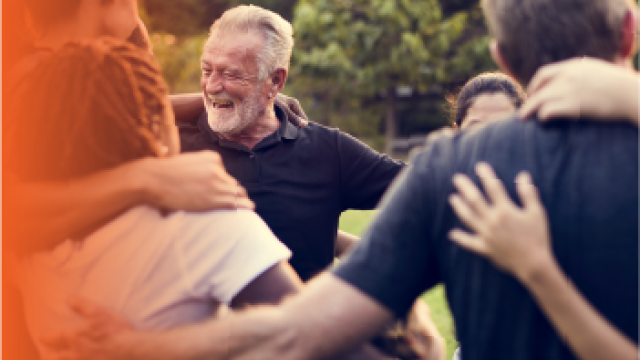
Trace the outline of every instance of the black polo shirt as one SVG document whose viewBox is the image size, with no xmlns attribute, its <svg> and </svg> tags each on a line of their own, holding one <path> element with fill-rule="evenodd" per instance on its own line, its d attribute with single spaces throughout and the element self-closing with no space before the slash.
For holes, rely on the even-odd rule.
<svg viewBox="0 0 640 360">
<path fill-rule="evenodd" d="M 346 209 L 373 209 L 391 182 L 401 169 L 403 164 L 377 152 L 348 134 L 312 123 L 303 128 L 298 128 L 289 122 L 284 111 L 276 106 L 276 115 L 282 123 L 278 130 L 265 138 L 252 149 L 238 143 L 221 138 L 213 132 L 208 124 L 206 112 L 191 123 L 179 124 L 182 152 L 210 149 L 219 153 L 229 174 L 236 178 L 247 190 L 250 198 L 255 202 L 257 212 L 281 241 L 291 249 L 293 256 L 290 263 L 300 276 L 305 281 L 332 263 L 335 252 L 335 241 L 340 214 Z"/>
</svg>

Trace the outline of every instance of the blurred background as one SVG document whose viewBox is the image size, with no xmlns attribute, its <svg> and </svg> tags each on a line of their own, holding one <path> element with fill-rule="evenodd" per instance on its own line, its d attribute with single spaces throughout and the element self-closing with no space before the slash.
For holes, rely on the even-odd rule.
<svg viewBox="0 0 640 360">
<path fill-rule="evenodd" d="M 411 148 L 422 145 L 426 134 L 433 130 L 452 123 L 445 98 L 454 93 L 470 78 L 482 72 L 498 70 L 488 52 L 488 32 L 477 0 L 250 0 L 140 0 L 141 13 L 152 34 L 155 55 L 161 66 L 172 93 L 199 92 L 199 58 L 209 27 L 226 9 L 242 4 L 254 4 L 277 12 L 293 24 L 295 42 L 290 72 L 284 93 L 299 100 L 312 121 L 336 127 L 357 137 L 376 149 L 405 160 Z"/>
<path fill-rule="evenodd" d="M 293 24 L 295 42 L 290 72 L 284 93 L 299 100 L 312 121 L 336 127 L 357 137 L 378 150 L 405 159 L 410 148 L 423 144 L 425 134 L 451 122 L 444 96 L 454 92 L 469 78 L 484 71 L 496 70 L 488 51 L 488 33 L 477 0 L 397 0 L 254 0 L 250 1 L 228 0 L 141 0 L 141 13 L 152 35 L 155 56 L 173 93 L 199 92 L 199 58 L 210 24 L 228 8 L 242 4 L 254 4 L 277 12 Z"/>
</svg>

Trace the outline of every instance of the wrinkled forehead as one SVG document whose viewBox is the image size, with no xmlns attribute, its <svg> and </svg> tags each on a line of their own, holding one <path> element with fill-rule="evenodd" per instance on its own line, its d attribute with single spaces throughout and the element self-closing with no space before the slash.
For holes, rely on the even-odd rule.
<svg viewBox="0 0 640 360">
<path fill-rule="evenodd" d="M 255 61 L 264 44 L 264 40 L 261 35 L 251 32 L 245 32 L 217 31 L 209 37 L 204 46 L 202 57 L 203 61 L 210 60 L 217 57 L 230 57 L 237 61 Z"/>
</svg>

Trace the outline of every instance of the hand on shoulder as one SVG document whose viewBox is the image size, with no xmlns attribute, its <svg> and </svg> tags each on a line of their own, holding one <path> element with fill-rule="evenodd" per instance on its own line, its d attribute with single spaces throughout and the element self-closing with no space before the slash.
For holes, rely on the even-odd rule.
<svg viewBox="0 0 640 360">
<path fill-rule="evenodd" d="M 528 89 L 529 97 L 519 111 L 520 118 L 527 118 L 537 114 L 538 119 L 544 121 L 560 117 L 567 118 L 588 118 L 604 120 L 611 119 L 625 119 L 631 121 L 634 125 L 638 126 L 638 103 L 639 77 L 637 72 L 602 60 L 584 57 L 568 60 L 544 66 L 537 71 L 530 83 Z"/>
<path fill-rule="evenodd" d="M 235 209 L 239 208 L 254 209 L 255 205 L 248 197 L 246 190 L 231 176 L 226 171 L 220 155 L 211 151 L 192 152 L 167 158 L 147 158 L 139 161 L 141 172 L 133 176 L 142 176 L 142 184 L 143 190 L 147 196 L 147 202 L 156 207 L 169 210 L 204 211 L 216 209 Z"/>
</svg>

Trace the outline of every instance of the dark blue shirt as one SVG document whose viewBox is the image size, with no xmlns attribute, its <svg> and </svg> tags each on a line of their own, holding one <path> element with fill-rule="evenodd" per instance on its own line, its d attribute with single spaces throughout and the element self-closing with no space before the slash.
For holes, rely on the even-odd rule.
<svg viewBox="0 0 640 360">
<path fill-rule="evenodd" d="M 638 339 L 638 129 L 630 125 L 566 121 L 560 121 L 542 125 L 536 121 L 521 122 L 513 119 L 494 123 L 462 133 L 453 138 L 441 138 L 431 143 L 398 178 L 383 200 L 380 213 L 353 253 L 334 270 L 335 274 L 371 296 L 399 316 L 407 312 L 415 298 L 438 283 L 445 283 L 447 298 L 454 317 L 457 336 L 463 347 L 465 360 L 532 360 L 575 359 L 527 291 L 515 278 L 500 271 L 486 259 L 462 249 L 448 239 L 447 234 L 453 227 L 463 227 L 448 204 L 448 198 L 453 191 L 452 176 L 456 173 L 466 173 L 479 185 L 473 169 L 477 161 L 486 161 L 493 166 L 513 199 L 517 198 L 513 181 L 519 171 L 528 170 L 532 175 L 548 214 L 553 251 L 562 269 L 592 305 L 616 327 L 637 343 Z"/>
<path fill-rule="evenodd" d="M 399 172 L 403 164 L 378 153 L 348 134 L 312 123 L 301 129 L 288 122 L 285 112 L 276 106 L 276 114 L 281 122 L 280 128 L 251 149 L 241 144 L 220 138 L 208 125 L 207 114 L 203 113 L 197 121 L 179 125 L 182 152 L 210 149 L 219 153 L 229 174 L 240 182 L 256 205 L 256 211 L 268 225 L 274 233 L 293 253 L 290 263 L 300 276 L 305 281 L 332 263 L 335 255 L 335 241 L 340 215 L 346 209 L 374 209 L 392 180 Z"/>
</svg>

